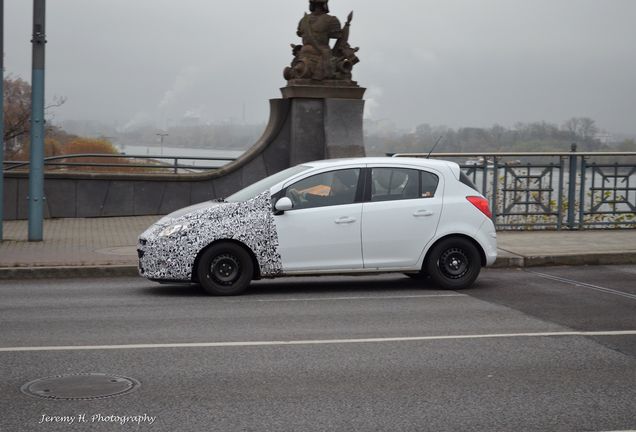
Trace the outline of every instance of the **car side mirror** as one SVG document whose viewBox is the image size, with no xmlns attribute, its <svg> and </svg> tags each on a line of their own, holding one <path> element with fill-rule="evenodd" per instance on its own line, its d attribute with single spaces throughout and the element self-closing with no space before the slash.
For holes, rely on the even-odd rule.
<svg viewBox="0 0 636 432">
<path fill-rule="evenodd" d="M 274 207 L 277 215 L 283 214 L 286 211 L 293 209 L 293 204 L 290 198 L 286 197 L 284 197 L 279 199 L 276 203 Z"/>
</svg>

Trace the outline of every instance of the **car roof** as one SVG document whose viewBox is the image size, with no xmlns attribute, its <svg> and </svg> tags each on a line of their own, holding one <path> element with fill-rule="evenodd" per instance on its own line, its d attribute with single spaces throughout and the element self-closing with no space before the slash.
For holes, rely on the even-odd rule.
<svg viewBox="0 0 636 432">
<path fill-rule="evenodd" d="M 314 168 L 335 167 L 356 164 L 370 164 L 409 165 L 417 165 L 426 168 L 432 168 L 445 169 L 452 168 L 456 163 L 450 161 L 442 160 L 407 157 L 365 157 L 363 158 L 355 158 L 333 159 L 315 161 L 302 164 L 306 166 L 310 166 Z"/>
</svg>

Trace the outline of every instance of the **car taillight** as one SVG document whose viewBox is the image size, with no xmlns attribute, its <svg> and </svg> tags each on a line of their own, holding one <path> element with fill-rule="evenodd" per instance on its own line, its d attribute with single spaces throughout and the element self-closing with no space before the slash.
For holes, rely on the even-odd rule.
<svg viewBox="0 0 636 432">
<path fill-rule="evenodd" d="M 488 200 L 482 197 L 476 196 L 469 196 L 465 198 L 470 202 L 477 208 L 485 215 L 490 219 L 492 218 L 492 213 L 490 209 Z"/>
</svg>

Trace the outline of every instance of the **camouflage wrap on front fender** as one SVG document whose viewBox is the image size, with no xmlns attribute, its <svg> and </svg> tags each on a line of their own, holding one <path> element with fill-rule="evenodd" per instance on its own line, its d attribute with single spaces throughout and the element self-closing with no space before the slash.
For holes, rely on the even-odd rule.
<svg viewBox="0 0 636 432">
<path fill-rule="evenodd" d="M 183 229 L 177 233 L 169 236 L 160 236 L 167 226 L 154 225 L 141 235 L 139 247 L 140 255 L 140 274 L 146 278 L 160 280 L 191 281 L 195 262 L 198 253 L 214 242 L 220 240 L 231 240 L 239 242 L 249 248 L 256 258 L 261 276 L 266 277 L 282 275 L 282 260 L 279 251 L 279 243 L 272 211 L 270 194 L 267 192 L 245 202 L 235 203 L 226 203 L 195 211 L 170 221 L 169 226 L 184 225 Z"/>
</svg>

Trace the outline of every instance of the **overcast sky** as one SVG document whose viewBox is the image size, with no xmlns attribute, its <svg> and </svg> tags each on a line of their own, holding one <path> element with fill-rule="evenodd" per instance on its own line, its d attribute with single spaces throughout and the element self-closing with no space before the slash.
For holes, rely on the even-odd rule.
<svg viewBox="0 0 636 432">
<path fill-rule="evenodd" d="M 367 118 L 391 120 L 406 129 L 421 124 L 485 127 L 543 120 L 559 124 L 573 116 L 589 116 L 602 128 L 615 132 L 636 133 L 636 0 L 330 0 L 331 12 L 343 20 L 351 9 L 355 11 L 351 35 L 352 46 L 360 46 L 361 63 L 354 68 L 354 78 L 367 89 Z M 186 115 L 200 116 L 204 121 L 242 120 L 244 104 L 246 120 L 252 123 L 267 121 L 268 99 L 280 97 L 279 88 L 285 85 L 281 70 L 291 62 L 290 43 L 297 43 L 296 26 L 308 6 L 305 0 L 55 0 L 47 2 L 47 100 L 57 95 L 68 97 L 65 105 L 56 111 L 55 120 L 93 120 L 131 124 L 147 121 L 176 121 Z M 30 80 L 30 52 L 32 0 L 5 0 L 5 72 Z"/>
</svg>

